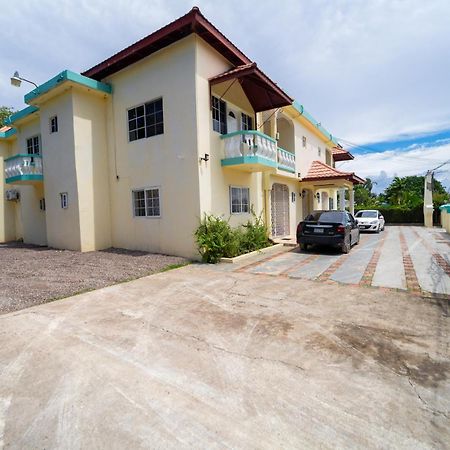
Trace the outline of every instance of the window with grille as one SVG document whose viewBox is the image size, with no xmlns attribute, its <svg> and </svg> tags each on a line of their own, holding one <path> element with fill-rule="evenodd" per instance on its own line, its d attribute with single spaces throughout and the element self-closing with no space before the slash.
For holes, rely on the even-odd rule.
<svg viewBox="0 0 450 450">
<path fill-rule="evenodd" d="M 252 130 L 253 128 L 253 122 L 252 117 L 249 116 L 244 113 L 242 113 L 241 116 L 241 129 L 244 130 Z"/>
<path fill-rule="evenodd" d="M 249 213 L 249 188 L 245 187 L 240 187 L 230 186 L 230 204 L 231 214 Z"/>
<path fill-rule="evenodd" d="M 212 110 L 213 130 L 218 132 L 222 134 L 227 134 L 226 109 L 226 102 L 212 95 Z"/>
<path fill-rule="evenodd" d="M 68 207 L 68 193 L 66 192 L 62 193 L 60 193 L 61 208 L 63 209 L 67 209 Z"/>
<path fill-rule="evenodd" d="M 135 217 L 160 217 L 160 189 L 156 187 L 151 188 L 139 189 L 132 191 L 133 199 L 133 212 Z"/>
<path fill-rule="evenodd" d="M 127 111 L 128 117 L 128 124 L 129 142 L 141 139 L 146 138 L 164 133 L 163 102 L 162 98 L 131 108 Z"/>
<path fill-rule="evenodd" d="M 50 133 L 53 133 L 58 132 L 58 120 L 57 116 L 54 116 L 50 118 Z"/>
<path fill-rule="evenodd" d="M 40 154 L 40 138 L 39 135 L 28 138 L 26 141 L 27 149 L 27 153 L 30 155 L 36 154 Z"/>
</svg>

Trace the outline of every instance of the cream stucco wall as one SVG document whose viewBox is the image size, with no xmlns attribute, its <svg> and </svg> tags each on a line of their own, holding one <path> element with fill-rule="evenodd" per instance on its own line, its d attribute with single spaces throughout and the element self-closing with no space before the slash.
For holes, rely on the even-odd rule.
<svg viewBox="0 0 450 450">
<path fill-rule="evenodd" d="M 80 237 L 80 246 L 82 251 L 90 251 L 108 248 L 112 246 L 111 229 L 109 169 L 106 128 L 106 99 L 102 96 L 96 95 L 92 93 L 74 89 L 72 93 L 76 178 L 77 178 Z"/>
<path fill-rule="evenodd" d="M 6 190 L 10 189 L 13 187 L 5 183 L 4 168 L 4 159 L 8 158 L 12 153 L 13 143 L 6 141 L 0 141 L 0 172 L 1 176 L 0 185 L 0 243 L 11 241 L 16 239 L 15 220 L 15 206 L 16 202 L 7 201 L 5 197 Z"/>
<path fill-rule="evenodd" d="M 195 84 L 195 36 L 191 35 L 148 57 L 105 80 L 113 85 L 113 94 L 107 101 L 107 122 L 112 228 L 112 241 L 114 246 L 191 257 L 197 256 L 193 234 L 197 226 L 200 215 L 198 172 L 198 162 Z M 164 134 L 129 142 L 127 128 L 127 109 L 161 97 L 163 98 Z M 133 217 L 132 190 L 147 187 L 160 187 L 161 218 Z"/>
<path fill-rule="evenodd" d="M 69 90 L 40 106 L 44 185 L 46 203 L 47 235 L 48 245 L 55 248 L 62 248 L 74 250 L 81 250 L 78 198 L 78 187 L 75 154 L 74 149 L 74 111 L 72 91 Z M 58 117 L 58 132 L 49 134 L 49 118 L 55 115 Z M 61 208 L 61 193 L 68 193 L 68 209 Z"/>
</svg>

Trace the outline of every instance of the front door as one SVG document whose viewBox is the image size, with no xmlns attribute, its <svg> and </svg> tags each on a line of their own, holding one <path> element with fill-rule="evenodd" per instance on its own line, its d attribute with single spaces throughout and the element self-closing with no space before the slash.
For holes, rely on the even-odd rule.
<svg viewBox="0 0 450 450">
<path fill-rule="evenodd" d="M 289 219 L 289 189 L 287 185 L 275 183 L 272 187 L 271 196 L 271 224 L 272 236 L 286 236 L 290 234 Z"/>
</svg>

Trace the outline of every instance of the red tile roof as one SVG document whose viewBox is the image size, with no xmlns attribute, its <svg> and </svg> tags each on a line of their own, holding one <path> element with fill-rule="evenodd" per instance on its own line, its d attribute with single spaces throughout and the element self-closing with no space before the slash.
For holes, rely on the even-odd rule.
<svg viewBox="0 0 450 450">
<path fill-rule="evenodd" d="M 335 147 L 333 148 L 332 149 L 332 153 L 334 161 L 340 161 L 353 160 L 354 156 L 349 152 L 341 147 Z"/>
<path fill-rule="evenodd" d="M 187 36 L 193 33 L 197 34 L 207 42 L 234 65 L 238 66 L 251 63 L 250 59 L 230 41 L 210 22 L 203 16 L 198 7 L 193 7 L 187 14 L 133 44 L 93 67 L 81 74 L 97 80 L 100 80 L 114 73 Z"/>
<path fill-rule="evenodd" d="M 228 80 L 239 79 L 241 85 L 255 112 L 264 111 L 285 106 L 292 104 L 293 99 L 286 94 L 281 88 L 260 70 L 255 62 L 242 65 L 215 76 L 209 79 L 211 85 L 221 83 Z"/>
<path fill-rule="evenodd" d="M 355 184 L 362 184 L 365 180 L 359 177 L 352 172 L 346 172 L 340 171 L 318 160 L 312 162 L 306 177 L 302 178 L 301 182 L 302 181 L 315 181 L 326 180 L 341 179 L 345 179 Z"/>
</svg>

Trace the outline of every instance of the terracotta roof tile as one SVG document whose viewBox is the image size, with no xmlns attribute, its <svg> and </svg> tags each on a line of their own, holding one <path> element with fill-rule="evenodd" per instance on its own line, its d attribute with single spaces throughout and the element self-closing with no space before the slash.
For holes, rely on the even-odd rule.
<svg viewBox="0 0 450 450">
<path fill-rule="evenodd" d="M 341 147 L 333 147 L 332 150 L 333 159 L 336 161 L 354 160 L 354 156 L 349 152 Z"/>
<path fill-rule="evenodd" d="M 318 181 L 323 180 L 342 179 L 346 179 L 351 182 L 356 184 L 363 183 L 365 180 L 357 176 L 351 172 L 344 172 L 334 168 L 318 160 L 312 162 L 306 177 L 302 178 L 302 181 Z"/>
</svg>

